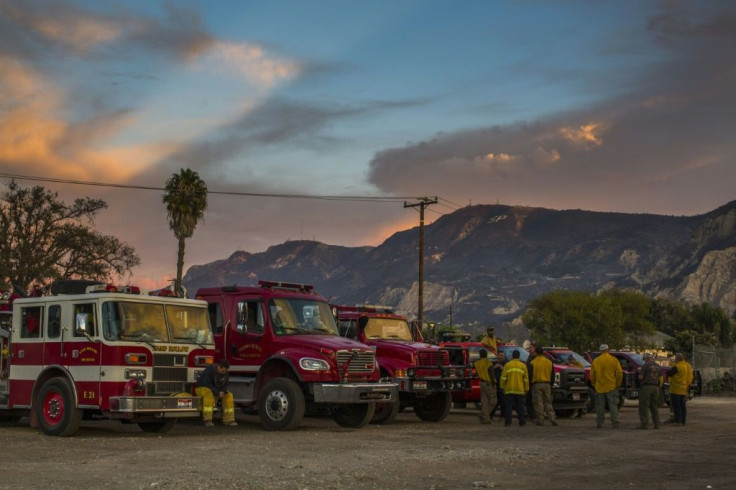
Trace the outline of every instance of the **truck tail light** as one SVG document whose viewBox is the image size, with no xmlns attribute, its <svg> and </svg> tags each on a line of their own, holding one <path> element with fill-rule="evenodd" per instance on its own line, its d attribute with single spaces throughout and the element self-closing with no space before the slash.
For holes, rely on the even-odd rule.
<svg viewBox="0 0 736 490">
<path fill-rule="evenodd" d="M 147 363 L 147 354 L 143 353 L 128 353 L 125 357 L 125 363 L 131 365 L 143 365 Z"/>
</svg>

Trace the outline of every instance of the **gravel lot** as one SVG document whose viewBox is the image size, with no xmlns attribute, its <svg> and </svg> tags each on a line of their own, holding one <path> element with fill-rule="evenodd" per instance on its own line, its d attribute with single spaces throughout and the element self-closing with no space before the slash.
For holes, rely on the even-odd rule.
<svg viewBox="0 0 736 490">
<path fill-rule="evenodd" d="M 736 488 L 736 399 L 704 397 L 689 402 L 689 424 L 684 427 L 665 424 L 661 430 L 633 430 L 638 423 L 637 406 L 629 400 L 621 412 L 621 429 L 596 429 L 593 413 L 579 419 L 561 419 L 559 427 L 526 425 L 506 428 L 500 423 L 479 426 L 475 409 L 455 410 L 441 423 L 423 423 L 411 412 L 403 413 L 390 425 L 350 429 L 339 428 L 330 418 L 307 418 L 299 429 L 288 432 L 265 432 L 255 416 L 239 415 L 239 427 L 206 429 L 193 421 L 180 422 L 168 435 L 146 434 L 134 426 L 111 422 L 85 422 L 79 433 L 71 438 L 50 438 L 29 427 L 26 419 L 0 427 L 0 439 L 5 463 L 0 488 L 118 488 L 123 489 L 240 488 L 299 489 L 349 488 L 424 489 L 480 488 Z M 662 418 L 667 419 L 667 409 L 662 409 Z"/>
</svg>

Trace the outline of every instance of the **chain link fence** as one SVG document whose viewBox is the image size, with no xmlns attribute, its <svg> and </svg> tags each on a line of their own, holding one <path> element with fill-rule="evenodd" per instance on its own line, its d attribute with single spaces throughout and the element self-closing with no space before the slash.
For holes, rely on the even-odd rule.
<svg viewBox="0 0 736 490">
<path fill-rule="evenodd" d="M 729 348 L 716 348 L 705 345 L 695 345 L 692 353 L 692 362 L 693 368 L 701 373 L 704 392 L 713 394 L 720 393 L 729 393 L 736 394 L 736 345 Z"/>
</svg>

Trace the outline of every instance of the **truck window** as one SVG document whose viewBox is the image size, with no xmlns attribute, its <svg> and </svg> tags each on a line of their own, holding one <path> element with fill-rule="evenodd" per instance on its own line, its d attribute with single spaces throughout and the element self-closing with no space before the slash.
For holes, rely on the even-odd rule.
<svg viewBox="0 0 736 490">
<path fill-rule="evenodd" d="M 178 342 L 213 343 L 212 335 L 208 320 L 208 312 L 203 308 L 197 308 L 189 306 L 173 305 L 166 305 L 166 312 L 173 339 L 173 341 Z"/>
<path fill-rule="evenodd" d="M 26 307 L 21 309 L 21 325 L 20 338 L 40 338 L 40 333 L 42 322 L 42 307 L 38 306 Z"/>
<path fill-rule="evenodd" d="M 214 334 L 219 335 L 223 334 L 223 320 L 222 311 L 219 303 L 208 303 L 208 311 L 210 319 L 210 323 Z"/>
<path fill-rule="evenodd" d="M 94 337 L 96 334 L 96 323 L 94 313 L 94 303 L 88 303 L 84 304 L 74 304 L 74 313 L 75 325 L 74 336 L 79 337 L 85 337 L 85 334 Z"/>
<path fill-rule="evenodd" d="M 47 338 L 54 339 L 60 337 L 61 327 L 61 305 L 51 305 L 48 309 L 48 317 L 47 334 Z"/>
<path fill-rule="evenodd" d="M 338 325 L 340 336 L 353 339 L 357 339 L 357 325 L 355 320 L 339 320 Z"/>
<path fill-rule="evenodd" d="M 328 304 L 322 301 L 286 298 L 276 298 L 269 300 L 268 307 L 274 331 L 276 335 L 300 335 L 307 334 L 338 335 L 337 329 L 334 318 Z"/>
<path fill-rule="evenodd" d="M 103 332 L 107 340 L 157 341 L 169 341 L 163 304 L 128 302 L 105 302 L 103 306 Z"/>
<path fill-rule="evenodd" d="M 238 302 L 237 309 L 238 307 L 237 315 L 238 317 L 237 328 L 239 332 L 244 333 L 262 334 L 264 332 L 265 324 L 260 301 L 255 300 Z"/>
<path fill-rule="evenodd" d="M 412 336 L 407 322 L 402 319 L 380 318 L 370 318 L 367 323 L 364 329 L 365 336 L 370 339 L 374 338 L 406 340 L 412 340 Z"/>
</svg>

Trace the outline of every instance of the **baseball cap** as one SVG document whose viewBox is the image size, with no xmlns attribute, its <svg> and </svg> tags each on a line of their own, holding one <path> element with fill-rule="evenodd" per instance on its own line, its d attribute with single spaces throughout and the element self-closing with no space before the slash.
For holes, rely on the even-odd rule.
<svg viewBox="0 0 736 490">
<path fill-rule="evenodd" d="M 609 350 L 609 348 L 608 344 L 604 344 L 606 343 L 600 345 L 599 350 L 602 351 Z"/>
</svg>

